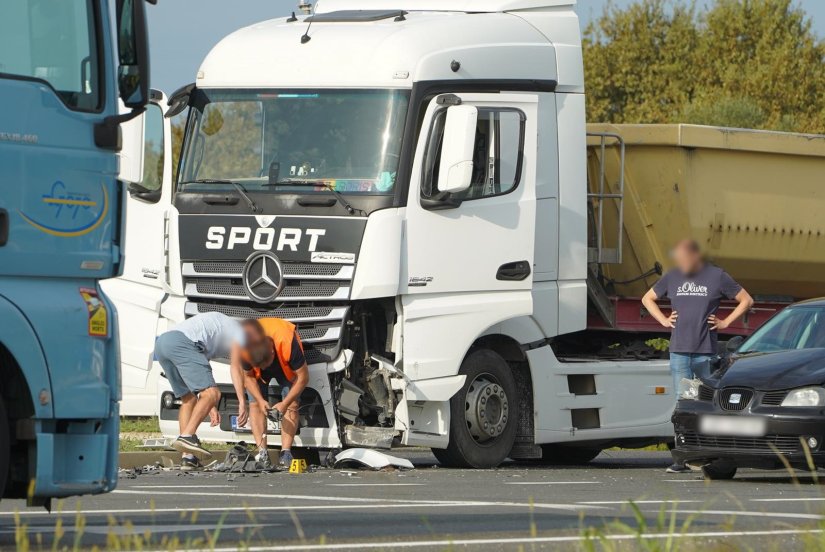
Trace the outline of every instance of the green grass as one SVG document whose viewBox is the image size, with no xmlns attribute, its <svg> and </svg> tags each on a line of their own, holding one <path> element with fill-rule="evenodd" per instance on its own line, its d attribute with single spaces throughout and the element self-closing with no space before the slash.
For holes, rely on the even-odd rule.
<svg viewBox="0 0 825 552">
<path fill-rule="evenodd" d="M 160 433 L 160 430 L 158 418 L 154 417 L 142 417 L 138 418 L 132 417 L 120 417 L 120 429 L 121 433 Z"/>
</svg>

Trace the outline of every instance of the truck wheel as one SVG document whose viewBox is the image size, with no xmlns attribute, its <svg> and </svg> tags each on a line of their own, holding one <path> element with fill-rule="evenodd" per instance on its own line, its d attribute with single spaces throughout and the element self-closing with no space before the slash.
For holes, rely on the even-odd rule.
<svg viewBox="0 0 825 552">
<path fill-rule="evenodd" d="M 702 471 L 705 477 L 706 478 L 712 480 L 729 480 L 734 478 L 737 472 L 737 467 L 729 462 L 723 461 L 716 461 L 702 467 Z"/>
<path fill-rule="evenodd" d="M 551 444 L 553 445 L 542 445 L 541 447 L 543 452 L 542 463 L 560 465 L 579 465 L 586 464 L 593 460 L 601 453 L 602 449 Z"/>
<path fill-rule="evenodd" d="M 10 439 L 10 430 L 4 402 L 2 396 L 0 396 L 0 499 L 4 494 L 9 471 Z"/>
<path fill-rule="evenodd" d="M 499 465 L 511 451 L 516 437 L 518 414 L 517 390 L 511 369 L 501 356 L 490 350 L 482 349 L 471 353 L 463 362 L 459 373 L 467 376 L 464 386 L 450 401 L 450 429 L 449 444 L 446 449 L 432 449 L 440 463 L 454 467 L 477 468 L 490 468 Z"/>
</svg>

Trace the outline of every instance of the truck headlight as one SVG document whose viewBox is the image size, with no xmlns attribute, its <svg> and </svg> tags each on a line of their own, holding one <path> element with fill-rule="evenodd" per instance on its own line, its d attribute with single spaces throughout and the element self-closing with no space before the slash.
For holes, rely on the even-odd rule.
<svg viewBox="0 0 825 552">
<path fill-rule="evenodd" d="M 816 407 L 825 406 L 825 389 L 818 387 L 810 387 L 793 390 L 789 393 L 780 405 L 784 407 Z"/>
<path fill-rule="evenodd" d="M 682 400 L 698 400 L 699 393 L 699 389 L 701 385 L 701 381 L 697 379 L 692 379 L 683 378 L 680 383 L 679 390 L 679 398 Z"/>
</svg>

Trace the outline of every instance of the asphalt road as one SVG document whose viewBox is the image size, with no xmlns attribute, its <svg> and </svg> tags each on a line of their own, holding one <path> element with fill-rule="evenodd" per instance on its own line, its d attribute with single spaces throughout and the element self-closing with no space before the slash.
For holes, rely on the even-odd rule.
<svg viewBox="0 0 825 552">
<path fill-rule="evenodd" d="M 787 473 L 744 470 L 731 482 L 707 482 L 697 473 L 674 475 L 663 472 L 669 461 L 668 453 L 605 452 L 589 466 L 572 468 L 509 464 L 495 470 L 456 470 L 441 468 L 428 453 L 407 453 L 417 469 L 385 472 L 327 469 L 301 475 L 280 473 L 231 477 L 218 473 L 181 474 L 171 471 L 120 480 L 117 491 L 108 495 L 61 501 L 51 514 L 16 501 L 0 502 L 0 547 L 13 550 L 27 540 L 32 550 L 50 549 L 56 538 L 60 547 L 81 547 L 163 549 L 185 548 L 307 550 L 390 550 L 402 547 L 439 550 L 471 548 L 489 550 L 582 549 L 581 539 L 588 534 L 614 540 L 606 545 L 636 550 L 640 534 L 653 539 L 675 534 L 684 549 L 693 550 L 724 545 L 724 550 L 825 550 L 825 496 L 822 485 L 808 473 L 792 478 Z M 629 501 L 633 501 L 647 525 L 641 525 Z"/>
</svg>

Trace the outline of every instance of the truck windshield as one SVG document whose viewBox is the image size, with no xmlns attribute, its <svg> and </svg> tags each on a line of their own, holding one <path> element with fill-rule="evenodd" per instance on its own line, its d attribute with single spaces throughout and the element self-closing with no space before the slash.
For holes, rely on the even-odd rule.
<svg viewBox="0 0 825 552">
<path fill-rule="evenodd" d="M 746 341 L 739 349 L 740 353 L 781 351 L 795 349 L 825 348 L 825 307 L 804 306 L 788 307 L 769 320 Z"/>
<path fill-rule="evenodd" d="M 408 91 L 382 90 L 276 90 L 220 91 L 198 90 L 192 104 L 179 179 L 179 190 L 189 192 L 210 192 L 240 184 L 249 192 L 284 193 L 327 193 L 330 187 L 341 193 L 388 194 L 393 192 L 399 160 L 403 130 L 409 99 Z"/>
</svg>

